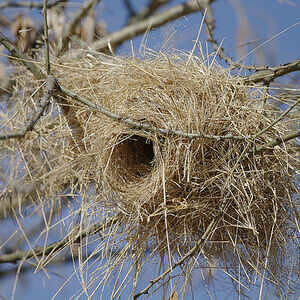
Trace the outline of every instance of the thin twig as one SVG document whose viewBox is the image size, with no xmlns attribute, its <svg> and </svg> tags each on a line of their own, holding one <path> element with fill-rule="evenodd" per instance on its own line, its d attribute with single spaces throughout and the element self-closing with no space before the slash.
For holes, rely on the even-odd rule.
<svg viewBox="0 0 300 300">
<path fill-rule="evenodd" d="M 47 79 L 45 84 L 46 88 L 46 90 L 40 102 L 40 107 L 35 113 L 30 121 L 26 124 L 24 129 L 13 133 L 1 134 L 0 136 L 0 140 L 4 140 L 14 138 L 20 138 L 24 137 L 27 132 L 32 130 L 37 122 L 40 118 L 44 112 L 50 101 L 51 96 L 55 94 L 59 90 L 59 86 L 55 77 L 50 75 L 49 75 Z"/>
<path fill-rule="evenodd" d="M 129 16 L 130 20 L 131 19 L 137 15 L 133 6 L 130 0 L 124 0 L 124 4 L 128 12 Z"/>
<path fill-rule="evenodd" d="M 89 0 L 83 5 L 75 15 L 73 19 L 66 25 L 66 30 L 63 36 L 62 41 L 62 45 L 58 55 L 60 56 L 66 52 L 70 38 L 74 33 L 76 29 L 77 26 L 84 16 L 86 16 L 90 9 L 96 4 L 102 1 L 100 0 Z"/>
<path fill-rule="evenodd" d="M 9 1 L 5 1 L 0 4 L 0 9 L 11 7 L 20 8 L 26 8 L 24 7 L 31 8 L 42 9 L 44 5 L 37 2 L 23 1 L 13 1 L 7 0 Z M 47 8 L 49 9 L 61 3 L 67 2 L 67 0 L 56 0 L 51 3 L 47 4 Z"/>
<path fill-rule="evenodd" d="M 61 267 L 61 265 L 65 266 L 70 263 L 73 264 L 75 260 L 79 257 L 75 257 L 72 253 L 64 255 L 65 254 L 52 258 L 51 262 L 51 266 L 60 265 Z M 6 277 L 15 276 L 17 271 L 18 271 L 18 266 L 14 266 L 6 269 L 0 269 L 0 276 L 2 280 Z M 31 271 L 31 275 L 33 273 L 33 269 L 37 267 L 35 263 L 31 262 L 30 263 L 22 265 L 22 266 L 21 270 L 23 275 L 27 272 Z M 89 258 L 89 261 L 91 261 L 98 258 L 95 254 L 96 253 L 92 251 L 90 252 L 85 254 L 84 257 Z M 51 271 L 48 273 L 51 274 Z"/>
<path fill-rule="evenodd" d="M 47 14 L 47 0 L 44 0 L 43 13 L 44 32 L 44 36 L 45 50 L 46 53 L 45 58 L 45 63 L 46 71 L 49 76 L 50 72 L 50 65 L 49 50 L 49 46 L 48 31 Z"/>
<path fill-rule="evenodd" d="M 150 1 L 147 7 L 137 14 L 136 13 L 132 14 L 133 11 L 131 9 L 130 14 L 131 14 L 130 17 L 131 17 L 128 23 L 131 24 L 135 23 L 153 15 L 160 7 L 168 3 L 170 1 L 168 0 L 154 0 Z M 126 3 L 127 10 L 129 11 L 130 7 L 129 8 L 128 3 Z M 128 0 L 125 1 L 128 2 Z"/>
<path fill-rule="evenodd" d="M 198 251 L 200 247 L 204 245 L 205 243 L 209 238 L 209 237 L 212 233 L 220 220 L 220 216 L 211 221 L 202 237 L 197 242 L 195 246 L 185 255 L 174 264 L 168 269 L 157 277 L 151 280 L 147 287 L 146 287 L 140 292 L 136 294 L 135 293 L 134 299 L 138 298 L 144 294 L 148 294 L 149 291 L 151 287 L 161 280 L 167 275 L 172 272 L 175 268 L 183 264 L 186 260 L 187 259 L 192 256 Z"/>
<path fill-rule="evenodd" d="M 106 220 L 102 223 L 97 223 L 78 233 L 76 230 L 75 230 L 62 239 L 49 245 L 45 248 L 37 247 L 35 249 L 27 251 L 16 251 L 9 254 L 5 254 L 0 256 L 0 263 L 15 263 L 20 260 L 29 259 L 35 256 L 39 256 L 53 254 L 53 253 L 63 249 L 69 245 L 77 241 L 85 238 L 95 234 L 101 231 L 105 228 L 116 224 L 120 217 L 119 214 Z M 77 232 L 75 235 L 74 232 Z"/>
</svg>

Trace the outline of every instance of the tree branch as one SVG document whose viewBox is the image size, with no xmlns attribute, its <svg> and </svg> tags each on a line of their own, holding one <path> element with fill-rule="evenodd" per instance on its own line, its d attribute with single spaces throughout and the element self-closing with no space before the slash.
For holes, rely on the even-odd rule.
<svg viewBox="0 0 300 300">
<path fill-rule="evenodd" d="M 128 12 L 129 16 L 130 20 L 131 19 L 137 15 L 135 10 L 131 2 L 131 0 L 124 0 L 124 4 Z"/>
<path fill-rule="evenodd" d="M 198 11 L 206 7 L 207 0 L 200 0 L 196 1 L 189 1 L 173 7 L 161 13 L 154 15 L 139 22 L 129 25 L 125 27 L 119 31 L 112 33 L 106 36 L 100 40 L 95 42 L 91 45 L 90 49 L 94 51 L 102 51 L 107 49 L 109 43 L 114 47 L 120 44 L 125 41 L 133 38 L 145 32 L 150 29 L 163 25 L 173 20 L 177 19 L 181 17 Z"/>
<path fill-rule="evenodd" d="M 300 130 L 296 131 L 294 131 L 285 136 L 276 138 L 270 142 L 259 146 L 257 146 L 250 152 L 258 153 L 262 151 L 270 149 L 275 147 L 276 146 L 293 139 L 300 137 Z"/>
<path fill-rule="evenodd" d="M 163 135 L 178 136 L 184 138 L 192 139 L 199 138 L 204 138 L 216 140 L 232 139 L 239 140 L 246 140 L 250 138 L 250 136 L 241 136 L 227 135 L 223 136 L 209 135 L 201 133 L 189 133 L 176 130 L 165 129 L 152 126 L 149 124 L 145 124 L 131 119 L 127 117 L 123 117 L 108 110 L 102 106 L 96 104 L 85 98 L 80 96 L 69 90 L 61 86 L 61 91 L 64 95 L 68 96 L 92 109 L 93 109 L 114 120 L 127 125 L 130 127 L 147 131 L 147 132 L 151 132 Z"/>
<path fill-rule="evenodd" d="M 128 4 L 126 5 L 129 12 L 130 12 L 131 16 L 130 21 L 129 19 L 129 24 L 132 24 L 142 20 L 152 15 L 162 6 L 168 3 L 170 1 L 168 0 L 151 0 L 149 4 L 144 10 L 137 14 L 132 11 L 128 5 Z M 125 3 L 129 1 L 127 0 L 127 1 Z"/>
<path fill-rule="evenodd" d="M 276 79 L 277 78 L 296 71 L 300 71 L 300 59 L 293 61 L 285 64 L 274 67 L 265 68 L 245 77 L 244 76 L 244 81 L 246 84 L 262 82 L 268 83 Z"/>
<path fill-rule="evenodd" d="M 226 55 L 225 56 L 224 48 L 220 46 L 214 36 L 215 25 L 215 21 L 213 13 L 213 11 L 210 5 L 208 5 L 207 8 L 207 17 L 204 21 L 206 25 L 206 30 L 208 38 L 208 41 L 212 46 L 214 50 L 219 57 L 219 58 L 223 60 L 229 65 L 231 70 L 238 68 L 249 70 L 255 70 L 255 71 L 264 69 L 264 67 L 250 66 L 235 62 L 234 62 L 232 58 Z"/>
<path fill-rule="evenodd" d="M 3 2 L 0 5 L 0 9 L 11 7 L 22 8 L 23 8 L 25 7 L 33 9 L 31 8 L 41 9 L 43 8 L 43 4 L 37 3 L 38 2 L 22 1 L 8 1 L 10 0 Z M 48 10 L 49 9 L 61 3 L 67 2 L 69 0 L 57 0 L 50 3 L 47 6 Z"/>
</svg>

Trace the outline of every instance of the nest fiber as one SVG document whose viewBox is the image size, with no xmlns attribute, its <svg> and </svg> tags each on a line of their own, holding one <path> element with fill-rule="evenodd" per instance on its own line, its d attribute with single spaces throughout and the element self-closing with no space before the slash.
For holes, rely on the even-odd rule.
<svg viewBox="0 0 300 300">
<path fill-rule="evenodd" d="M 278 257 L 282 257 L 288 238 L 294 234 L 293 215 L 293 196 L 296 192 L 289 155 L 289 144 L 284 144 L 258 152 L 252 149 L 285 134 L 288 130 L 282 122 L 274 125 L 261 135 L 256 135 L 273 122 L 276 116 L 267 104 L 263 107 L 262 92 L 258 89 L 245 86 L 241 78 L 232 76 L 224 69 L 193 56 L 183 58 L 175 55 L 167 56 L 162 55 L 151 59 L 117 58 L 100 60 L 90 57 L 88 61 L 58 63 L 55 67 L 55 75 L 63 86 L 116 114 L 121 117 L 118 122 L 84 105 L 79 104 L 69 97 L 64 99 L 65 110 L 63 115 L 56 117 L 49 134 L 44 133 L 43 147 L 37 143 L 41 150 L 49 152 L 52 160 L 44 180 L 51 182 L 56 190 L 72 184 L 81 191 L 92 182 L 99 188 L 94 201 L 111 211 L 123 215 L 126 240 L 142 257 L 149 249 L 162 257 L 168 252 L 173 257 L 183 257 L 200 240 L 213 220 L 217 220 L 202 248 L 195 253 L 203 263 L 212 261 L 229 272 L 237 272 L 237 265 L 242 265 L 243 273 L 262 270 L 266 265 L 273 276 L 281 267 Z M 131 127 L 125 123 L 129 119 L 151 128 Z M 37 180 L 45 169 L 35 166 Z M 192 138 L 192 134 L 202 133 L 205 137 Z M 58 132 L 62 142 L 56 144 Z M 40 121 L 38 128 L 46 127 Z M 165 130 L 165 134 L 159 132 L 157 128 Z M 60 150 L 53 148 L 53 142 Z"/>
</svg>

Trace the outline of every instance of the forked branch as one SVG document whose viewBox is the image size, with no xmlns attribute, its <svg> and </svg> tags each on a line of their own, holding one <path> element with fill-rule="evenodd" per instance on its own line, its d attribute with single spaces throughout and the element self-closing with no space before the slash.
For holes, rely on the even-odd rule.
<svg viewBox="0 0 300 300">
<path fill-rule="evenodd" d="M 279 137 L 274 139 L 268 143 L 258 146 L 257 145 L 253 151 L 253 152 L 258 153 L 265 150 L 274 148 L 274 147 L 279 145 L 283 143 L 300 137 L 300 130 L 297 131 L 294 131 L 282 137 Z"/>
</svg>

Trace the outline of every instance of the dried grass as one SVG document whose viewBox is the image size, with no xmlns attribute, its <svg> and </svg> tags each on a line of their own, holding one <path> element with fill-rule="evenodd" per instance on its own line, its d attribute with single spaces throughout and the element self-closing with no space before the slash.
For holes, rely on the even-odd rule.
<svg viewBox="0 0 300 300">
<path fill-rule="evenodd" d="M 250 139 L 239 140 L 229 139 L 220 140 L 204 138 L 190 139 L 172 135 L 163 136 L 143 130 L 131 128 L 124 124 L 112 120 L 85 106 L 78 105 L 71 99 L 64 99 L 64 116 L 54 103 L 50 108 L 52 117 L 43 117 L 34 130 L 19 141 L 11 141 L 9 147 L 22 155 L 26 164 L 22 184 L 34 184 L 35 188 L 22 198 L 36 202 L 37 197 L 43 201 L 62 199 L 67 187 L 74 193 L 84 193 L 89 184 L 96 183 L 95 202 L 111 214 L 121 213 L 123 226 L 116 230 L 116 236 L 124 235 L 133 256 L 142 258 L 149 253 L 174 260 L 185 255 L 201 237 L 212 220 L 219 218 L 218 226 L 212 230 L 208 242 L 195 255 L 203 265 L 212 261 L 240 281 L 251 281 L 251 274 L 256 272 L 262 276 L 266 268 L 269 280 L 278 283 L 285 264 L 280 258 L 286 256 L 287 246 L 295 234 L 294 198 L 297 192 L 289 148 L 289 143 L 258 153 L 251 152 L 253 144 Z M 272 107 L 267 105 L 262 110 L 261 99 L 263 94 L 259 88 L 250 88 L 244 85 L 241 78 L 232 76 L 223 68 L 194 56 L 187 59 L 182 55 L 172 54 L 171 56 L 159 55 L 150 59 L 141 60 L 134 58 L 110 58 L 99 60 L 95 58 L 78 62 L 59 62 L 53 65 L 54 74 L 62 85 L 119 115 L 156 127 L 191 133 L 201 132 L 208 135 L 223 136 L 229 134 L 248 137 L 253 136 L 270 124 L 275 118 Z M 16 118 L 20 125 L 30 113 L 36 100 L 27 96 L 38 86 L 26 71 L 23 76 L 19 76 L 17 90 L 24 89 L 23 97 L 17 104 L 20 113 L 6 124 L 15 130 Z M 256 145 L 263 144 L 286 133 L 288 128 L 281 121 L 255 140 Z M 8 198 L 8 192 L 2 192 L 1 201 Z M 123 254 L 120 261 L 128 258 Z"/>
</svg>

